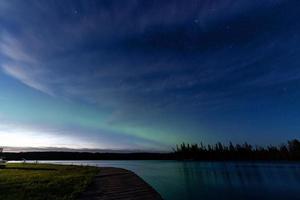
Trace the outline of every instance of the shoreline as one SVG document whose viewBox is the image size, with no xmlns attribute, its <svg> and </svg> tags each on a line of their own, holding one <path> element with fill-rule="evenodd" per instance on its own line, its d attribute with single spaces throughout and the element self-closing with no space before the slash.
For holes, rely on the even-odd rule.
<svg viewBox="0 0 300 200">
<path fill-rule="evenodd" d="M 162 200 L 161 195 L 153 188 L 140 177 L 133 172 L 125 169 L 120 168 L 108 167 L 100 167 L 100 173 L 94 177 L 92 182 L 86 189 L 79 197 L 78 200 L 110 200 L 117 199 L 154 200 Z"/>
</svg>

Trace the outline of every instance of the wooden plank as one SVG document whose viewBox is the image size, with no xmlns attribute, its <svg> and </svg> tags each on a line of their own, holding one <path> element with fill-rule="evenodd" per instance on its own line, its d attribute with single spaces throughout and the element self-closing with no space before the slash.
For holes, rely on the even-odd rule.
<svg viewBox="0 0 300 200">
<path fill-rule="evenodd" d="M 123 169 L 119 168 L 105 167 L 106 168 L 101 168 L 101 172 L 95 177 L 91 185 L 87 189 L 79 198 L 79 200 L 141 200 L 162 200 L 162 197 L 148 184 L 142 179 L 134 173 L 128 170 Z"/>
</svg>

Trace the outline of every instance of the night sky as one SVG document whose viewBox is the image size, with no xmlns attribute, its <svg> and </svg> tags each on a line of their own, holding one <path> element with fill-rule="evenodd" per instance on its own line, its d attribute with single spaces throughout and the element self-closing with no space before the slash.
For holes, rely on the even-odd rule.
<svg viewBox="0 0 300 200">
<path fill-rule="evenodd" d="M 52 1 L 48 0 L 27 1 L 19 0 L 4 1 L 0 2 L 0 145 L 20 147 L 56 147 L 79 148 L 160 150 L 169 150 L 177 144 L 182 142 L 227 143 L 231 141 L 235 143 L 246 142 L 261 145 L 276 144 L 300 137 L 300 0 L 294 0 L 177 0 L 173 1 L 151 0 L 147 1 L 127 0 Z"/>
</svg>

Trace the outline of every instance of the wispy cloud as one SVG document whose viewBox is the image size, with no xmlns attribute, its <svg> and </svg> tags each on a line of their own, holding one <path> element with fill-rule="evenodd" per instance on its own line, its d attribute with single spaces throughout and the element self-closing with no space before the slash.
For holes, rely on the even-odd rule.
<svg viewBox="0 0 300 200">
<path fill-rule="evenodd" d="M 5 74 L 20 81 L 22 83 L 32 88 L 50 95 L 55 95 L 46 84 L 42 80 L 47 76 L 44 72 L 42 67 L 40 66 L 41 64 L 34 56 L 34 54 L 30 54 L 26 47 L 24 47 L 22 39 L 18 39 L 13 35 L 3 31 L 0 35 L 0 54 L 3 58 L 2 63 L 1 61 L 0 66 Z"/>
<path fill-rule="evenodd" d="M 106 120 L 106 124 L 129 123 L 141 128 L 164 123 L 185 114 L 187 119 L 194 113 L 212 113 L 217 115 L 223 110 L 244 101 L 242 97 L 254 98 L 264 93 L 257 93 L 258 90 L 272 91 L 273 87 L 279 87 L 290 82 L 299 80 L 299 67 L 298 48 L 300 26 L 298 20 L 299 6 L 292 5 L 297 1 L 274 0 L 254 1 L 208 0 L 183 2 L 178 0 L 164 2 L 155 0 L 147 3 L 136 1 L 111 1 L 105 3 L 98 1 L 59 3 L 44 1 L 14 2 L 0 3 L 0 21 L 2 28 L 0 35 L 0 67 L 5 74 L 36 90 L 59 97 L 92 104 L 110 113 Z"/>
<path fill-rule="evenodd" d="M 30 68 L 22 67 L 18 67 L 11 65 L 10 65 L 5 64 L 1 66 L 4 73 L 18 80 L 28 86 L 32 88 L 42 92 L 50 95 L 53 96 L 54 94 L 47 86 L 43 85 L 40 81 L 36 80 L 36 77 L 33 77 L 30 75 L 34 74 L 33 70 Z M 30 72 L 31 70 L 31 73 L 27 73 Z"/>
<path fill-rule="evenodd" d="M 65 7 L 66 17 L 64 21 L 59 18 L 60 13 L 51 11 L 58 5 L 33 3 L 31 9 L 37 12 L 30 13 L 30 17 L 37 20 L 25 20 L 21 11 L 12 6 L 2 11 L 8 14 L 8 10 L 16 14 L 6 21 L 24 28 L 16 34 L 12 32 L 9 27 L 1 35 L 0 50 L 12 63 L 6 62 L 1 66 L 4 72 L 25 84 L 35 89 L 51 95 L 57 94 L 79 98 L 98 104 L 114 106 L 116 110 L 127 112 L 126 107 L 131 108 L 135 105 L 147 104 L 152 111 L 158 104 L 164 104 L 161 108 L 191 102 L 195 105 L 201 105 L 216 101 L 212 98 L 221 94 L 227 94 L 224 99 L 228 100 L 228 95 L 240 92 L 245 85 L 239 82 L 249 82 L 266 77 L 274 71 L 270 70 L 263 74 L 247 76 L 245 81 L 245 73 L 251 74 L 253 66 L 264 61 L 264 57 L 271 52 L 273 48 L 266 48 L 271 40 L 276 40 L 285 36 L 283 32 L 284 26 L 287 30 L 292 25 L 285 25 L 281 28 L 276 30 L 276 35 L 264 36 L 269 32 L 274 32 L 273 28 L 277 23 L 286 24 L 286 18 L 278 19 L 282 14 L 278 6 L 285 1 L 266 1 L 263 6 L 243 1 L 232 4 L 227 1 L 206 1 L 200 2 L 196 1 L 186 4 L 176 1 L 169 3 L 163 3 L 159 2 L 161 9 L 156 9 L 157 3 L 155 1 L 140 11 L 143 5 L 136 3 L 120 4 L 112 1 L 110 6 L 101 6 L 97 8 L 88 2 L 83 7 L 76 4 Z M 221 92 L 217 90 L 215 85 L 221 82 L 225 85 Z M 253 35 L 251 31 L 244 31 L 245 22 L 248 29 L 254 30 L 261 29 Z M 172 13 L 163 18 L 165 9 L 172 10 Z M 122 6 L 126 8 L 117 14 L 116 9 Z M 40 12 L 46 13 L 44 19 L 38 17 Z M 136 26 L 130 27 L 124 20 L 132 22 Z M 45 21 L 49 24 L 43 29 L 39 28 Z M 160 103 L 162 94 L 165 103 Z M 235 20 L 239 17 L 243 17 L 243 21 Z M 204 95 L 199 100 L 199 94 Z M 133 11 L 140 16 L 136 17 Z M 156 14 L 151 14 L 154 9 Z M 112 20 L 110 16 L 116 16 Z M 218 102 L 222 103 L 218 97 Z M 272 14 L 277 12 L 279 15 Z"/>
<path fill-rule="evenodd" d="M 10 59 L 15 61 L 31 63 L 35 63 L 35 59 L 30 56 L 26 53 L 24 52 L 23 48 L 19 42 L 21 42 L 14 38 L 7 33 L 2 33 L 0 39 L 0 52 L 4 55 L 8 57 Z"/>
</svg>

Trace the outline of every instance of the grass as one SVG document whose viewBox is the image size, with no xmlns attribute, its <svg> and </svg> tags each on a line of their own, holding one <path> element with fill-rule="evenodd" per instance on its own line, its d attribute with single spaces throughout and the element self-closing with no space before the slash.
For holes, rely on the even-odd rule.
<svg viewBox="0 0 300 200">
<path fill-rule="evenodd" d="M 46 164 L 21 164 L 23 163 L 14 164 L 10 163 L 4 168 L 0 170 L 0 199 L 11 200 L 21 200 L 25 199 L 36 200 L 74 200 L 85 189 L 92 179 L 99 171 L 99 169 L 95 167 L 79 166 L 69 166 Z"/>
</svg>

